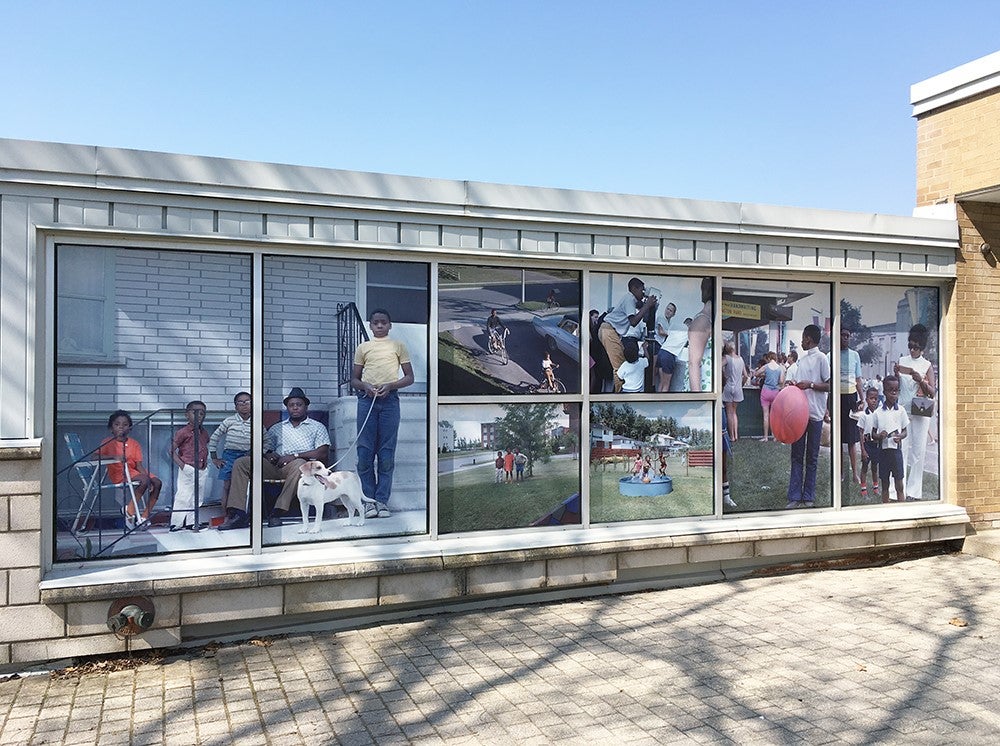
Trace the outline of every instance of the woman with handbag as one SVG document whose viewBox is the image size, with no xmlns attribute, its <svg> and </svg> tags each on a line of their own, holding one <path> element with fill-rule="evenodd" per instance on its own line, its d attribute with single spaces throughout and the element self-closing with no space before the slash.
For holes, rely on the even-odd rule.
<svg viewBox="0 0 1000 746">
<path fill-rule="evenodd" d="M 907 500 L 922 500 L 924 463 L 928 436 L 934 410 L 934 398 L 936 394 L 936 385 L 933 366 L 923 353 L 927 346 L 929 334 L 927 328 L 921 324 L 916 324 L 909 329 L 907 344 L 909 354 L 902 356 L 896 366 L 896 374 L 900 380 L 899 404 L 904 407 L 910 416 L 908 436 L 903 442 L 906 474 L 905 493 Z"/>
</svg>

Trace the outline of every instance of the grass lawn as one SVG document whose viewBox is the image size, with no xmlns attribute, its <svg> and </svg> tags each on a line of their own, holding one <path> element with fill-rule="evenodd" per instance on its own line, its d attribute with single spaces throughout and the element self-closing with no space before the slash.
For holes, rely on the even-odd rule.
<svg viewBox="0 0 1000 746">
<path fill-rule="evenodd" d="M 683 458 L 669 458 L 666 470 L 672 481 L 672 491 L 667 495 L 651 497 L 627 497 L 620 494 L 619 487 L 620 478 L 631 474 L 631 468 L 627 471 L 616 465 L 617 468 L 598 466 L 591 468 L 590 476 L 591 522 L 601 523 L 672 518 L 711 514 L 713 510 L 713 471 L 711 467 L 685 467 Z"/>
<path fill-rule="evenodd" d="M 726 513 L 785 509 L 787 501 L 791 446 L 777 442 L 762 442 L 753 438 L 741 438 L 733 447 L 733 457 L 729 463 L 729 475 L 732 497 L 738 507 L 725 509 Z M 830 448 L 821 447 L 818 462 L 815 507 L 829 507 L 832 503 L 832 472 Z"/>
<path fill-rule="evenodd" d="M 724 509 L 726 513 L 784 509 L 786 504 L 791 446 L 775 442 L 764 443 L 752 438 L 741 438 L 734 446 L 734 457 L 730 462 L 730 473 L 731 495 L 738 507 Z M 815 506 L 828 507 L 832 505 L 832 462 L 830 449 L 821 446 L 818 465 Z M 842 504 L 846 506 L 868 504 L 880 501 L 870 491 L 867 499 L 860 497 L 860 485 L 852 484 L 849 479 L 842 482 Z M 924 471 L 924 499 L 933 500 L 939 497 L 939 481 L 937 475 Z M 848 474 L 847 456 L 845 450 L 844 459 Z"/>
<path fill-rule="evenodd" d="M 525 527 L 554 510 L 563 500 L 580 491 L 580 459 L 557 458 L 545 463 L 536 461 L 533 465 L 534 475 L 519 483 L 494 484 L 495 468 L 491 465 L 441 475 L 439 479 L 439 531 L 444 533 Z"/>
</svg>

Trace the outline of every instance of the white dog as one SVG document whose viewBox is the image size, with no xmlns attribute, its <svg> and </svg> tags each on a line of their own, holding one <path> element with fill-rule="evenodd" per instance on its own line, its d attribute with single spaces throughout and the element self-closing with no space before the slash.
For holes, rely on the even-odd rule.
<svg viewBox="0 0 1000 746">
<path fill-rule="evenodd" d="M 358 476 L 355 472 L 343 471 L 331 472 L 321 461 L 312 460 L 300 466 L 301 476 L 299 480 L 297 493 L 301 508 L 303 523 L 299 533 L 319 533 L 325 505 L 332 502 L 338 501 L 348 510 L 348 525 L 364 525 L 365 503 L 374 503 L 374 500 L 365 496 Z M 309 527 L 309 506 L 314 508 L 316 516 L 313 526 Z"/>
</svg>

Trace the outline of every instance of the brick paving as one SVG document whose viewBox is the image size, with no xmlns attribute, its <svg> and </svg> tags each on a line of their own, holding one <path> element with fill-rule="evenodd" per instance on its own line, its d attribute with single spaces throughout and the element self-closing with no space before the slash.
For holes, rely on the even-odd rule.
<svg viewBox="0 0 1000 746">
<path fill-rule="evenodd" d="M 997 743 L 1000 735 L 1000 564 L 988 559 L 952 553 L 875 568 L 824 571 L 627 595 L 448 615 L 351 631 L 314 633 L 275 638 L 270 645 L 244 643 L 187 652 L 129 670 L 68 677 L 31 676 L 0 683 L 0 744 L 361 744 L 380 743 L 516 744 L 624 742 L 639 744 L 759 743 L 866 744 Z"/>
</svg>

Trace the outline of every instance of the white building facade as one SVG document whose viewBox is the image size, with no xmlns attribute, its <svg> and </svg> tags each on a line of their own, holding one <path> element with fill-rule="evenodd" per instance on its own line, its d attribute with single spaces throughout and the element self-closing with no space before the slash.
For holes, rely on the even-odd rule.
<svg viewBox="0 0 1000 746">
<path fill-rule="evenodd" d="M 124 599 L 140 598 L 156 610 L 151 629 L 135 632 L 132 645 L 158 647 L 312 624 L 352 624 L 476 603 L 509 604 L 537 593 L 581 595 L 730 577 L 769 565 L 962 538 L 968 518 L 945 487 L 954 456 L 938 440 L 921 453 L 922 493 L 904 505 L 871 504 L 836 477 L 847 468 L 847 449 L 823 446 L 813 509 L 786 509 L 787 451 L 735 452 L 730 475 L 723 476 L 721 343 L 781 319 L 798 339 L 813 319 L 829 319 L 832 331 L 858 307 L 864 325 L 903 342 L 921 325 L 938 384 L 936 428 L 949 418 L 946 315 L 956 270 L 957 227 L 954 221 L 435 180 L 50 143 L 0 140 L 0 496 L 0 571 L 7 589 L 0 615 L 0 667 L 119 650 L 124 643 L 108 631 L 109 608 Z M 338 469 L 356 469 L 358 428 L 368 412 L 349 387 L 355 350 L 376 307 L 388 310 L 413 370 L 415 383 L 402 390 L 389 518 L 370 519 L 359 527 L 330 511 L 319 534 L 300 534 L 298 519 L 267 526 L 274 494 L 260 479 L 250 484 L 248 529 L 219 532 L 221 480 L 212 464 L 193 517 L 201 531 L 170 532 L 177 479 L 170 447 L 190 400 L 206 403 L 208 433 L 233 413 L 233 396 L 244 390 L 253 396 L 251 462 L 259 475 L 264 429 L 283 417 L 283 400 L 294 386 L 305 390 L 310 416 L 325 425 Z M 688 363 L 682 390 L 647 379 L 643 393 L 615 394 L 612 377 L 594 382 L 599 328 L 581 325 L 580 350 L 568 352 L 545 336 L 545 321 L 607 311 L 625 295 L 634 276 L 704 328 L 700 375 Z M 626 503 L 607 474 L 592 467 L 580 443 L 604 444 L 590 422 L 610 405 L 624 408 L 632 424 L 614 434 L 642 441 L 642 430 L 708 445 L 715 464 L 677 474 L 672 502 Z M 519 448 L 532 459 L 522 492 L 486 509 L 483 496 L 497 489 L 492 458 L 448 472 L 436 464 L 443 445 L 452 451 L 462 421 L 493 424 L 491 446 Z M 114 456 L 101 455 L 112 413 L 127 410 L 147 468 L 164 484 L 147 526 L 132 531 L 124 515 L 133 495 L 112 480 Z M 826 332 L 821 344 L 834 353 L 830 419 L 834 447 L 842 424 L 836 335 Z M 746 469 L 772 463 L 778 500 L 751 491 Z M 485 318 L 497 308 L 509 332 L 502 351 L 489 347 Z M 747 497 L 734 512 L 722 506 L 722 480 L 744 479 Z M 554 454 L 531 433 L 556 429 L 578 445 Z M 548 390 L 541 362 L 555 362 L 561 390 Z"/>
</svg>

